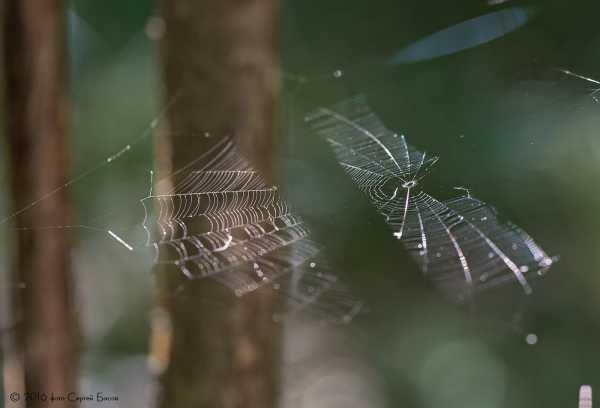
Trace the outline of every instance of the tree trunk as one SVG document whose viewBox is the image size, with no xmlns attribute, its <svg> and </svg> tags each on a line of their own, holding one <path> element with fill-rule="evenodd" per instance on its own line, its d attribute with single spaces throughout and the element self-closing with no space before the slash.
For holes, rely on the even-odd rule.
<svg viewBox="0 0 600 408">
<path fill-rule="evenodd" d="M 229 136 L 237 141 L 246 157 L 269 180 L 275 179 L 274 162 L 276 121 L 279 89 L 278 75 L 279 61 L 279 5 L 277 0 L 247 0 L 242 2 L 229 0 L 164 0 L 161 7 L 167 31 L 160 47 L 168 101 L 177 97 L 168 114 L 168 127 L 161 133 L 157 156 L 159 171 L 180 168 L 199 156 L 219 138 Z M 187 296 L 171 296 L 165 303 L 172 331 L 168 364 L 162 378 L 161 407 L 178 408 L 199 407 L 214 408 L 269 408 L 277 405 L 278 394 L 280 326 L 273 322 L 272 316 L 277 305 L 277 297 L 270 289 L 262 290 L 239 299 L 208 279 L 185 283 Z M 181 284 L 177 270 L 164 270 L 165 287 L 172 289 Z M 222 305 L 216 307 L 206 303 L 206 296 L 214 297 L 217 292 Z"/>
<path fill-rule="evenodd" d="M 68 180 L 66 126 L 64 10 L 61 0 L 6 0 L 4 14 L 4 51 L 6 94 L 6 132 L 10 149 L 9 162 L 12 181 L 13 204 L 15 211 L 26 207 Z M 78 334 L 74 309 L 74 288 L 70 265 L 70 240 L 66 231 L 58 232 L 51 229 L 17 230 L 15 279 L 22 288 L 15 292 L 15 307 L 17 326 L 17 350 L 24 366 L 26 392 L 65 394 L 76 390 Z M 64 189 L 15 214 L 16 227 L 38 227 L 69 224 L 70 212 L 66 191 Z M 40 398 L 33 398 L 28 407 L 49 406 Z M 52 406 L 71 406 L 65 402 L 54 402 Z"/>
</svg>

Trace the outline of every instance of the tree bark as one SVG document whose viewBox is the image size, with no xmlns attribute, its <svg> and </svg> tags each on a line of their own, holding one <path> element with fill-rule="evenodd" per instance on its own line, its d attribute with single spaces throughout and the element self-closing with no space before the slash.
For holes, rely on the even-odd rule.
<svg viewBox="0 0 600 408">
<path fill-rule="evenodd" d="M 4 14 L 4 62 L 6 119 L 13 201 L 15 212 L 26 207 L 67 181 L 68 171 L 66 125 L 64 8 L 61 0 L 6 0 Z M 67 232 L 48 229 L 17 230 L 15 281 L 24 288 L 15 291 L 15 309 L 17 325 L 16 344 L 25 372 L 25 387 L 27 392 L 65 394 L 76 391 L 78 351 L 78 332 L 74 307 L 74 287 L 70 264 L 70 240 Z M 38 227 L 69 224 L 70 212 L 67 193 L 64 189 L 15 214 L 16 227 Z M 40 398 L 35 398 L 26 405 L 32 407 L 49 406 Z M 72 406 L 66 402 L 53 402 L 52 407 Z"/>
<path fill-rule="evenodd" d="M 238 142 L 245 156 L 269 180 L 275 180 L 275 137 L 279 87 L 279 5 L 277 0 L 204 0 L 162 0 L 162 9 L 166 31 L 160 47 L 167 100 L 178 97 L 167 114 L 168 124 L 160 136 L 157 158 L 159 171 L 180 168 L 199 156 L 219 138 L 229 136 Z M 217 284 L 205 279 L 192 282 L 186 282 L 186 296 L 171 296 L 165 303 L 172 330 L 168 363 L 161 382 L 161 406 L 172 408 L 204 407 L 211 408 L 267 408 L 276 406 L 278 395 L 280 326 L 273 322 L 272 316 L 279 299 L 270 289 L 262 290 L 239 299 Z M 181 283 L 178 270 L 165 270 L 163 276 L 167 290 L 176 288 Z M 220 306 L 212 306 L 205 301 L 207 296 L 220 298 Z"/>
</svg>

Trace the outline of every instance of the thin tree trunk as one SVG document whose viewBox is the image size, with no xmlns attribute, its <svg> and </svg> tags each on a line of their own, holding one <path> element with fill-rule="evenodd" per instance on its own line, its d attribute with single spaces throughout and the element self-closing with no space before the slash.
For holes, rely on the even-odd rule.
<svg viewBox="0 0 600 408">
<path fill-rule="evenodd" d="M 67 181 L 68 169 L 67 156 L 65 83 L 65 42 L 63 4 L 61 0 L 6 0 L 4 18 L 4 53 L 6 93 L 5 101 L 8 144 L 10 149 L 9 162 L 12 180 L 13 208 L 18 211 Z M 67 233 L 49 229 L 17 230 L 16 239 L 17 258 L 14 279 L 25 288 L 16 291 L 15 307 L 17 326 L 17 350 L 24 366 L 26 391 L 31 392 L 64 394 L 76 391 L 78 351 L 78 333 L 74 308 L 74 288 L 70 265 L 70 239 Z M 43 200 L 15 217 L 16 227 L 38 227 L 52 225 L 69 225 L 70 211 L 66 189 Z M 49 406 L 35 397 L 27 406 L 32 407 Z M 69 406 L 70 404 L 54 402 L 53 407 Z"/>
<path fill-rule="evenodd" d="M 274 164 L 276 117 L 279 89 L 278 74 L 279 5 L 277 0 L 204 0 L 162 0 L 162 11 L 167 31 L 160 47 L 167 98 L 178 97 L 168 114 L 168 127 L 162 132 L 157 155 L 159 170 L 180 168 L 199 156 L 220 137 L 230 136 L 239 142 L 246 157 L 270 180 L 275 179 Z M 168 364 L 162 378 L 161 406 L 172 408 L 238 408 L 268 408 L 276 406 L 278 394 L 280 326 L 273 322 L 272 316 L 277 305 L 277 296 L 268 289 L 238 299 L 217 284 L 204 279 L 186 283 L 186 295 L 169 297 L 166 303 L 172 334 Z M 178 270 L 165 271 L 166 287 L 173 289 L 181 283 Z M 207 305 L 206 296 L 214 298 L 216 293 L 222 301 L 220 306 Z"/>
</svg>

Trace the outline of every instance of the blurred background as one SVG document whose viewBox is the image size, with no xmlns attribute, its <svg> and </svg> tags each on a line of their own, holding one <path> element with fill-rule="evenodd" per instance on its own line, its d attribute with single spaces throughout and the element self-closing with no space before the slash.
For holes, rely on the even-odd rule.
<svg viewBox="0 0 600 408">
<path fill-rule="evenodd" d="M 405 134 L 411 145 L 441 157 L 424 182 L 430 194 L 442 200 L 458 194 L 452 187 L 468 187 L 473 195 L 495 206 L 501 215 L 525 229 L 549 254 L 561 257 L 544 278 L 536 280 L 533 295 L 524 296 L 516 284 L 488 292 L 470 311 L 447 305 L 448 315 L 424 301 L 407 321 L 395 306 L 358 317 L 350 325 L 324 326 L 298 315 L 284 323 L 281 406 L 286 408 L 389 407 L 575 407 L 578 386 L 599 383 L 600 306 L 600 228 L 598 182 L 600 174 L 600 106 L 590 94 L 598 85 L 560 72 L 562 68 L 593 78 L 600 78 L 600 4 L 593 1 L 466 1 L 454 2 L 329 0 L 325 2 L 284 0 L 282 6 L 283 95 L 282 100 L 282 163 L 296 163 L 285 171 L 289 196 L 310 198 L 296 201 L 302 212 L 310 214 L 327 240 L 336 241 L 337 222 L 354 223 L 353 201 L 340 202 L 337 217 L 329 218 L 332 203 L 321 203 L 319 193 L 292 182 L 310 179 L 303 171 L 335 160 L 324 144 L 306 142 L 313 136 L 300 124 L 308 111 L 360 92 L 389 127 Z M 118 395 L 120 408 L 155 406 L 156 386 L 148 353 L 155 289 L 150 255 L 142 251 L 129 252 L 105 234 L 107 228 L 142 248 L 144 239 L 140 199 L 147 195 L 154 162 L 153 137 L 146 137 L 122 159 L 88 174 L 70 188 L 75 224 L 99 226 L 104 230 L 74 229 L 72 257 L 83 342 L 81 389 Z M 71 174 L 76 177 L 109 157 L 143 134 L 165 105 L 156 44 L 164 29 L 154 2 L 142 0 L 112 1 L 72 0 L 67 6 L 69 73 Z M 6 223 L 0 231 L 1 327 L 11 327 L 10 298 L 15 290 L 9 279 L 15 231 Z M 368 266 L 392 263 L 365 243 L 361 276 L 367 287 L 374 275 Z M 0 214 L 11 215 L 7 169 L 0 167 Z M 9 356 L 4 362 L 4 388 L 18 387 Z M 419 274 L 413 265 L 392 264 L 390 271 Z M 478 335 L 463 329 L 464 320 L 477 319 Z M 14 339 L 3 335 L 4 348 L 9 350 Z M 7 149 L 2 138 L 2 163 L 6 162 Z M 315 175 L 327 184 L 327 173 Z M 397 296 L 391 291 L 380 296 Z"/>
</svg>

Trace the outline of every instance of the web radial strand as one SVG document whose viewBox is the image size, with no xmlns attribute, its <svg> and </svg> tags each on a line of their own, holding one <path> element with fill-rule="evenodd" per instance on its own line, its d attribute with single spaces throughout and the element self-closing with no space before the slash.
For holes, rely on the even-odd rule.
<svg viewBox="0 0 600 408">
<path fill-rule="evenodd" d="M 310 232 L 303 221 L 280 196 L 277 187 L 265 183 L 263 178 L 250 167 L 230 140 L 224 139 L 216 144 L 209 152 L 176 172 L 177 182 L 174 188 L 160 188 L 167 193 L 151 195 L 141 201 L 146 213 L 144 227 L 148 234 L 147 245 L 155 250 L 156 262 L 175 265 L 189 279 L 211 278 L 226 286 L 240 297 L 266 285 L 270 285 L 286 298 L 287 315 L 303 311 L 329 321 L 346 321 L 357 313 L 361 304 L 338 281 L 336 275 L 328 270 L 321 246 L 310 240 Z"/>
<path fill-rule="evenodd" d="M 416 150 L 407 144 L 404 136 L 391 131 L 385 127 L 381 120 L 369 109 L 363 97 L 356 97 L 329 108 L 320 109 L 306 118 L 313 128 L 323 135 L 333 148 L 340 162 L 385 176 L 391 176 L 405 182 L 415 179 L 420 171 L 425 171 L 438 159 L 434 157 L 427 158 L 422 152 Z"/>
<path fill-rule="evenodd" d="M 318 110 L 306 118 L 312 128 L 329 142 L 340 164 L 361 191 L 366 194 L 391 228 L 394 235 L 412 255 L 424 273 L 448 295 L 460 301 L 479 291 L 513 281 L 518 282 L 526 293 L 532 292 L 528 277 L 544 274 L 554 261 L 525 231 L 511 223 L 501 223 L 494 208 L 468 194 L 445 201 L 437 200 L 422 190 L 419 182 L 438 159 L 416 149 L 407 143 L 405 136 L 391 132 L 369 108 L 364 98 L 359 96 L 331 107 Z"/>
</svg>

